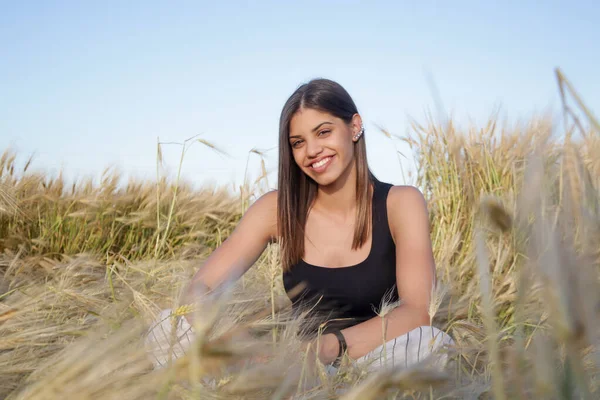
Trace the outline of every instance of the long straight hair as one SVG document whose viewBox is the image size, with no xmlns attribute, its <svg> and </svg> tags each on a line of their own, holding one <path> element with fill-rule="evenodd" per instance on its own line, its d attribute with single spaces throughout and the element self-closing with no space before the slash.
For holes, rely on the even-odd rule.
<svg viewBox="0 0 600 400">
<path fill-rule="evenodd" d="M 289 128 L 292 117 L 301 109 L 312 109 L 328 113 L 350 124 L 354 115 L 358 112 L 354 102 L 346 90 L 336 82 L 326 79 L 315 79 L 298 87 L 286 102 L 281 112 L 279 130 L 278 210 L 277 220 L 279 233 L 281 257 L 284 271 L 288 271 L 292 266 L 300 261 L 304 255 L 305 245 L 305 227 L 308 215 L 317 193 L 318 184 L 304 173 L 295 162 L 289 140 Z M 357 168 L 356 191 L 357 210 L 352 249 L 357 249 L 367 242 L 371 226 L 371 185 L 375 179 L 368 166 L 364 134 L 354 145 L 354 158 Z"/>
</svg>

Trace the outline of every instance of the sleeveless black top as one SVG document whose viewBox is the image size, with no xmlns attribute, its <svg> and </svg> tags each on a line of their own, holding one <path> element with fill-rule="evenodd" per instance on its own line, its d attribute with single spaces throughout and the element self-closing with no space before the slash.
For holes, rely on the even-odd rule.
<svg viewBox="0 0 600 400">
<path fill-rule="evenodd" d="M 381 308 L 382 301 L 393 302 L 398 300 L 396 285 L 396 266 L 395 245 L 389 227 L 387 216 L 387 196 L 392 185 L 374 180 L 374 187 L 372 203 L 372 242 L 370 252 L 365 260 L 355 265 L 335 268 L 329 268 L 312 265 L 302 260 L 283 273 L 284 287 L 287 293 L 302 283 L 306 286 L 302 293 L 291 299 L 295 312 L 308 311 L 308 318 L 304 320 L 303 330 L 309 335 L 317 332 L 319 325 L 325 322 L 323 333 L 336 329 L 343 329 L 375 317 Z"/>
</svg>

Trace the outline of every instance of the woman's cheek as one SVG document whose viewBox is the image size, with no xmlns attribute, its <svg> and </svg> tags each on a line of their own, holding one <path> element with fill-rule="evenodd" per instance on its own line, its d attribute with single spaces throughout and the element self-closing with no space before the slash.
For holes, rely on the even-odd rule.
<svg viewBox="0 0 600 400">
<path fill-rule="evenodd" d="M 301 158 L 297 152 L 294 152 L 293 155 L 294 161 L 298 166 L 301 169 L 303 169 L 303 165 L 301 161 Z"/>
</svg>

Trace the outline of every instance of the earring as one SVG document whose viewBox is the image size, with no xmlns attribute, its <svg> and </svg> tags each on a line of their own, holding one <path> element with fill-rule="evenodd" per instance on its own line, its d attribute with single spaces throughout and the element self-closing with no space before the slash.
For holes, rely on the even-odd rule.
<svg viewBox="0 0 600 400">
<path fill-rule="evenodd" d="M 355 135 L 353 136 L 354 140 L 358 140 L 364 133 L 364 126 L 361 126 L 361 130 Z"/>
</svg>

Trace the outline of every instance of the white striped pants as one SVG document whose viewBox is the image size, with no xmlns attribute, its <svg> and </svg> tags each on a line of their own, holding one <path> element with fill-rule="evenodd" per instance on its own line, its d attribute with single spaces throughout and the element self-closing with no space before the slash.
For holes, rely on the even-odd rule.
<svg viewBox="0 0 600 400">
<path fill-rule="evenodd" d="M 435 364 L 439 366 L 446 363 L 447 355 L 441 349 L 454 343 L 450 336 L 442 331 L 432 326 L 420 326 L 405 334 L 391 340 L 375 349 L 364 356 L 356 360 L 359 365 L 364 363 L 369 371 L 374 371 L 381 368 L 391 366 L 403 366 L 408 367 L 430 356 L 435 359 Z M 194 334 L 192 328 L 184 317 L 175 317 L 175 322 L 171 316 L 171 309 L 165 309 L 160 314 L 156 321 L 148 332 L 145 340 L 147 349 L 155 368 L 160 368 L 168 365 L 170 356 L 172 361 L 182 356 L 190 346 L 194 338 Z M 327 367 L 329 372 L 335 372 L 335 368 Z"/>
<path fill-rule="evenodd" d="M 386 342 L 364 356 L 357 359 L 357 364 L 366 364 L 369 371 L 374 371 L 381 368 L 397 366 L 403 366 L 407 368 L 429 357 L 435 361 L 435 365 L 440 366 L 446 363 L 448 357 L 443 350 L 443 348 L 454 344 L 452 338 L 447 334 L 435 327 L 427 325 L 418 327 L 400 336 Z"/>
</svg>

